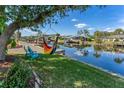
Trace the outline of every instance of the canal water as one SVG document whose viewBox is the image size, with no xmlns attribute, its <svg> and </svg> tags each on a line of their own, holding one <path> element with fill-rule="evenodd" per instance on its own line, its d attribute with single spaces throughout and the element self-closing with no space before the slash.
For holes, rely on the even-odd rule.
<svg viewBox="0 0 124 93">
<path fill-rule="evenodd" d="M 107 46 L 81 46 L 65 45 L 60 45 L 59 47 L 65 50 L 65 55 L 69 56 L 67 57 L 73 58 L 80 61 L 80 62 L 84 62 L 101 68 L 117 74 L 119 75 L 123 75 L 124 77 L 124 48 L 122 47 L 117 47 L 115 48 Z"/>
</svg>

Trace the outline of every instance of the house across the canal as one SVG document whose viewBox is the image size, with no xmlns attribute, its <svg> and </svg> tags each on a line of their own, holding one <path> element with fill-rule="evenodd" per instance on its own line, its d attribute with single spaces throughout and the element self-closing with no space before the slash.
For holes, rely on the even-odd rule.
<svg viewBox="0 0 124 93">
<path fill-rule="evenodd" d="M 113 36 L 108 36 L 100 38 L 103 42 L 109 41 L 114 42 L 123 42 L 124 40 L 124 35 L 111 35 Z"/>
</svg>

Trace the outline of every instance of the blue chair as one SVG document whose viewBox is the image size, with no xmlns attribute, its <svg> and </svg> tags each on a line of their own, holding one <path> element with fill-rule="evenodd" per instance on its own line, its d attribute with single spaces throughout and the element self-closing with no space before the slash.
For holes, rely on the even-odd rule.
<svg viewBox="0 0 124 93">
<path fill-rule="evenodd" d="M 24 48 L 26 52 L 26 56 L 31 57 L 33 59 L 35 59 L 39 57 L 39 55 L 36 51 L 35 53 L 28 45 L 28 49 Z"/>
<path fill-rule="evenodd" d="M 24 49 L 26 53 L 25 55 L 28 56 L 30 56 L 30 53 L 25 47 L 24 45 Z"/>
</svg>

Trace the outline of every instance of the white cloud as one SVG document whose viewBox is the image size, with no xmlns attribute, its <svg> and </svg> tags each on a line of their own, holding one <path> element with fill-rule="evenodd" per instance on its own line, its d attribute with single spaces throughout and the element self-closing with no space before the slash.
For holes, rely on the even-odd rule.
<svg viewBox="0 0 124 93">
<path fill-rule="evenodd" d="M 29 29 L 25 29 L 21 30 L 22 37 L 23 36 L 35 36 L 39 33 L 38 32 L 32 31 Z"/>
<path fill-rule="evenodd" d="M 71 21 L 75 22 L 79 20 L 76 19 L 74 17 Z"/>
<path fill-rule="evenodd" d="M 104 31 L 111 32 L 115 31 L 114 30 L 113 28 L 107 27 L 109 28 L 105 28 Z"/>
<path fill-rule="evenodd" d="M 94 28 L 90 27 L 89 26 L 88 30 L 94 30 Z"/>
<path fill-rule="evenodd" d="M 84 23 L 81 23 L 73 25 L 78 28 L 83 28 L 87 26 L 88 25 Z"/>
<path fill-rule="evenodd" d="M 112 29 L 108 27 L 109 28 L 105 28 L 104 31 L 107 31 Z"/>
</svg>

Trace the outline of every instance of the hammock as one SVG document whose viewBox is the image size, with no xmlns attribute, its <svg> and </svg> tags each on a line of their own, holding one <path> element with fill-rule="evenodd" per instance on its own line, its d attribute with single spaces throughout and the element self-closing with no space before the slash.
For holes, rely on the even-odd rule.
<svg viewBox="0 0 124 93">
<path fill-rule="evenodd" d="M 54 54 L 56 50 L 58 41 L 59 35 L 60 34 L 57 34 L 56 39 L 52 47 L 50 45 L 49 47 L 45 40 L 45 37 L 43 35 L 43 41 L 44 45 L 43 43 L 44 54 Z"/>
</svg>

